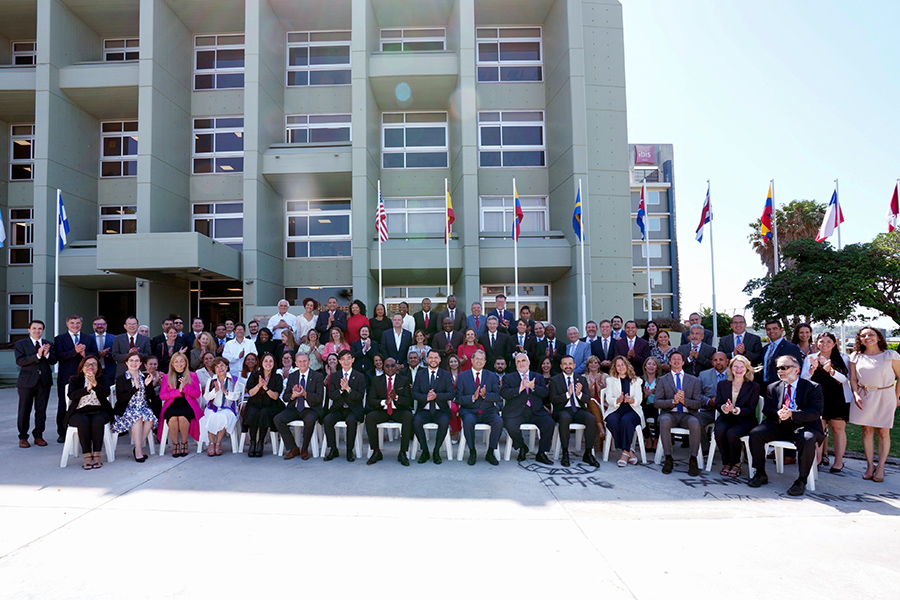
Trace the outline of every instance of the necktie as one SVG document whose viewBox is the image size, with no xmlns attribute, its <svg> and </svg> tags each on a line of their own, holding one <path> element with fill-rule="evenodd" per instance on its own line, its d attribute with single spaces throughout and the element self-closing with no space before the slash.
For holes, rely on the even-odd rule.
<svg viewBox="0 0 900 600">
<path fill-rule="evenodd" d="M 490 339 L 490 345 L 492 349 L 493 349 L 495 341 L 495 334 L 491 334 Z"/>
<path fill-rule="evenodd" d="M 741 334 L 736 337 L 736 346 L 742 344 L 743 335 Z"/>
<path fill-rule="evenodd" d="M 134 338 L 135 337 L 129 336 L 129 348 L 132 349 L 135 347 Z"/>
<path fill-rule="evenodd" d="M 632 350 L 634 346 L 634 339 L 628 339 L 628 344 L 629 350 Z"/>
<path fill-rule="evenodd" d="M 391 416 L 393 411 L 392 404 L 390 398 L 391 393 L 393 388 L 393 377 L 388 377 L 387 380 L 387 396 L 388 396 L 386 404 L 386 409 L 388 416 Z"/>
<path fill-rule="evenodd" d="M 451 320 L 455 320 L 455 310 L 453 309 L 452 308 L 449 312 L 449 317 L 450 315 Z"/>
<path fill-rule="evenodd" d="M 604 358 L 608 356 L 609 344 L 609 340 L 608 338 L 604 338 L 603 342 L 603 346 Z"/>
<path fill-rule="evenodd" d="M 429 313 L 425 313 L 424 318 L 424 324 L 426 329 L 428 328 L 429 322 Z"/>
<path fill-rule="evenodd" d="M 765 375 L 765 379 L 769 380 L 771 373 L 771 367 L 770 363 L 775 350 L 776 344 L 774 343 L 770 343 L 767 349 L 764 362 L 765 366 L 765 370 L 764 375 Z"/>
<path fill-rule="evenodd" d="M 79 344 L 79 335 L 80 334 L 76 333 L 74 339 L 74 343 L 75 345 Z"/>
<path fill-rule="evenodd" d="M 717 382 L 721 382 L 722 381 L 726 378 L 726 374 L 723 372 L 719 373 L 717 373 Z"/>
<path fill-rule="evenodd" d="M 526 374 L 522 374 L 522 379 L 527 382 L 529 380 L 527 372 Z M 527 387 L 525 390 L 526 394 L 526 396 L 530 396 L 530 391 Z M 531 408 L 531 405 L 530 400 L 526 400 L 526 405 Z"/>
<path fill-rule="evenodd" d="M 520 335 L 519 338 L 519 344 L 520 346 L 524 346 L 524 336 Z"/>
<path fill-rule="evenodd" d="M 677 391 L 682 391 L 682 374 L 679 372 L 676 376 L 676 387 Z M 677 406 L 677 413 L 683 413 L 683 404 L 679 403 Z"/>
<path fill-rule="evenodd" d="M 433 389 L 435 382 L 435 373 L 436 372 L 432 371 L 430 373 L 430 385 Z"/>
<path fill-rule="evenodd" d="M 301 374 L 300 385 L 303 390 L 307 389 L 306 388 L 306 378 L 305 374 Z M 303 397 L 298 397 L 298 403 L 301 403 L 305 405 L 305 403 L 302 398 Z"/>
<path fill-rule="evenodd" d="M 571 407 L 573 411 L 577 411 L 577 406 L 575 393 L 573 387 L 572 394 L 570 401 Z M 566 383 L 567 391 L 572 385 L 572 380 L 570 376 L 566 376 Z"/>
<path fill-rule="evenodd" d="M 785 393 L 783 408 L 791 409 L 791 395 L 792 387 L 789 383 L 786 388 Z"/>
<path fill-rule="evenodd" d="M 475 383 L 476 391 L 481 388 L 480 377 L 480 373 L 477 373 L 475 376 Z"/>
<path fill-rule="evenodd" d="M 40 341 L 36 341 L 35 343 L 35 347 L 38 352 L 41 348 L 41 344 Z"/>
<path fill-rule="evenodd" d="M 449 346 L 451 339 L 451 332 L 446 332 L 447 342 Z"/>
<path fill-rule="evenodd" d="M 476 316 L 475 319 L 475 325 L 476 333 L 479 328 L 479 322 L 480 318 Z"/>
</svg>

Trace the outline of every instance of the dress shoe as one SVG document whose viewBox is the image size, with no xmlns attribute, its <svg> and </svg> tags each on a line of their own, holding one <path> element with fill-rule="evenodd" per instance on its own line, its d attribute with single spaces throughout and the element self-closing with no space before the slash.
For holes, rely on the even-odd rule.
<svg viewBox="0 0 900 600">
<path fill-rule="evenodd" d="M 423 464 L 427 462 L 430 458 L 430 454 L 427 448 L 423 448 L 423 449 L 420 456 L 417 460 L 418 464 Z"/>
<path fill-rule="evenodd" d="M 699 470 L 697 458 L 695 456 L 691 456 L 689 460 L 689 464 L 688 473 L 690 476 L 695 477 L 699 475 Z"/>
<path fill-rule="evenodd" d="M 310 451 L 309 453 L 308 449 L 304 449 L 300 451 L 300 456 L 303 461 L 308 460 L 311 456 Z"/>
<path fill-rule="evenodd" d="M 663 474 L 668 474 L 672 473 L 674 467 L 673 462 L 671 455 L 666 455 L 664 461 L 662 471 Z"/>
<path fill-rule="evenodd" d="M 518 454 L 517 461 L 520 462 L 527 460 L 528 448 L 527 446 L 523 446 L 519 449 Z"/>
<path fill-rule="evenodd" d="M 35 444 L 36 445 L 40 447 L 45 447 L 48 445 L 46 441 L 42 438 L 41 437 L 37 437 L 33 439 Z M 66 438 L 61 438 L 64 443 L 65 439 Z"/>
<path fill-rule="evenodd" d="M 563 450 L 562 452 L 561 465 L 563 467 L 569 467 L 571 463 L 570 464 L 570 459 L 569 455 L 568 450 Z"/>
<path fill-rule="evenodd" d="M 57 441 L 57 443 L 61 443 L 60 444 L 65 442 L 65 436 L 58 436 Z M 43 441 L 42 438 L 36 438 L 35 441 L 36 443 L 38 439 L 42 439 L 40 440 Z M 46 445 L 46 441 L 45 443 L 42 445 Z M 42 444 L 37 444 L 40 445 Z"/>
<path fill-rule="evenodd" d="M 442 463 L 442 459 L 440 455 L 440 448 L 435 448 L 434 453 L 433 451 L 432 457 L 434 464 L 440 464 Z"/>
<path fill-rule="evenodd" d="M 474 449 L 471 449 L 468 457 L 467 464 L 470 466 L 474 466 L 476 463 L 477 457 L 475 452 Z"/>
<path fill-rule="evenodd" d="M 334 459 L 339 457 L 339 451 L 335 448 L 333 449 L 329 449 L 326 454 L 324 458 L 326 462 Z"/>
<path fill-rule="evenodd" d="M 757 471 L 755 475 L 748 481 L 748 486 L 752 488 L 758 488 L 768 483 L 767 475 L 763 472 Z"/>
<path fill-rule="evenodd" d="M 595 468 L 599 468 L 601 466 L 597 460 L 592 451 L 586 451 L 582 457 L 582 461 L 590 466 Z"/>
<path fill-rule="evenodd" d="M 787 491 L 787 494 L 791 496 L 803 496 L 806 490 L 806 486 L 805 482 L 798 478 L 793 484 Z"/>
<path fill-rule="evenodd" d="M 409 460 L 405 452 L 400 452 L 398 455 L 398 463 L 399 461 L 402 466 L 408 467 L 410 465 Z"/>
<path fill-rule="evenodd" d="M 373 465 L 379 461 L 383 460 L 383 453 L 379 450 L 374 450 L 372 454 L 367 461 L 366 465 Z"/>
<path fill-rule="evenodd" d="M 540 451 L 535 454 L 535 461 L 547 465 L 554 465 L 553 461 L 547 456 L 545 452 Z"/>
<path fill-rule="evenodd" d="M 346 457 L 347 462 L 354 462 L 355 460 L 355 455 L 352 450 L 348 450 Z"/>
<path fill-rule="evenodd" d="M 284 457 L 284 460 L 289 460 L 295 458 L 300 455 L 300 449 L 295 447 L 286 453 Z"/>
<path fill-rule="evenodd" d="M 494 466 L 498 466 L 499 463 L 496 457 L 494 449 L 489 449 L 485 456 L 485 460 Z"/>
<path fill-rule="evenodd" d="M 29 448 L 31 445 L 28 441 L 27 439 L 20 439 L 19 442 L 19 447 L 22 448 Z"/>
</svg>

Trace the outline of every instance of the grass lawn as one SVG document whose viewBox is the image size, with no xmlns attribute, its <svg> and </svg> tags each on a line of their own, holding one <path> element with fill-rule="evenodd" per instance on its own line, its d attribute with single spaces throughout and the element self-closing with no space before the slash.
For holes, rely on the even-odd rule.
<svg viewBox="0 0 900 600">
<path fill-rule="evenodd" d="M 848 451 L 857 452 L 861 454 L 863 452 L 862 443 L 862 432 L 860 426 L 847 423 L 846 431 L 848 440 Z M 900 457 L 900 408 L 898 408 L 895 414 L 895 426 L 891 431 L 891 443 L 890 456 L 895 457 Z M 830 447 L 830 452 L 833 453 L 833 447 Z"/>
</svg>

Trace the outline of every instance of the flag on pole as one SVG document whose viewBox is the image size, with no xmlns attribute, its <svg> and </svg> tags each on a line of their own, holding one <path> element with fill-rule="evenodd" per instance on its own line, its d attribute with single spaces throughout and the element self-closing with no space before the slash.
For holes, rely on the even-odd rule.
<svg viewBox="0 0 900 600">
<path fill-rule="evenodd" d="M 646 186 L 642 184 L 640 200 L 636 221 L 641 231 L 641 239 L 643 242 L 646 238 L 647 218 L 645 204 L 645 196 Z"/>
<path fill-rule="evenodd" d="M 712 218 L 710 199 L 710 189 L 708 184 L 708 189 L 701 213 L 701 218 L 700 223 L 696 231 L 696 240 L 702 243 L 705 224 L 711 222 Z"/>
<path fill-rule="evenodd" d="M 2 215 L 0 215 L 0 248 L 3 248 L 5 243 L 6 237 L 5 225 L 2 219 Z"/>
<path fill-rule="evenodd" d="M 66 213 L 61 194 L 61 190 L 57 190 L 58 204 L 58 236 L 59 250 L 62 251 L 65 247 L 67 243 L 67 236 L 70 231 L 70 229 Z"/>
<path fill-rule="evenodd" d="M 816 239 L 817 242 L 823 242 L 834 233 L 837 228 L 844 220 L 837 196 L 837 190 L 835 190 L 827 207 L 823 222 L 818 232 Z"/>
<path fill-rule="evenodd" d="M 514 183 L 514 223 L 512 236 L 515 242 L 519 240 L 521 228 L 521 223 L 524 218 L 524 214 L 520 202 L 515 185 Z"/>
<path fill-rule="evenodd" d="M 761 235 L 766 242 L 770 241 L 772 237 L 772 232 L 773 228 L 772 223 L 772 219 L 774 210 L 772 185 L 770 184 L 763 212 L 761 218 L 761 227 L 760 231 Z"/>
<path fill-rule="evenodd" d="M 898 215 L 900 215 L 900 203 L 898 203 L 898 192 L 900 192 L 900 182 L 894 186 L 895 187 L 888 211 L 886 217 L 886 221 L 888 222 L 889 232 L 891 232 L 897 227 Z"/>
<path fill-rule="evenodd" d="M 574 212 L 573 217 L 573 228 L 579 242 L 584 241 L 583 237 L 582 218 L 582 205 L 580 192 L 580 188 L 576 195 Z"/>
<path fill-rule="evenodd" d="M 451 236 L 451 227 L 455 220 L 455 217 L 452 205 L 451 197 L 449 193 L 449 189 L 446 189 L 446 214 L 445 241 L 444 239 L 446 245 L 448 243 Z"/>
<path fill-rule="evenodd" d="M 379 189 L 379 194 L 376 215 L 376 229 L 379 235 L 379 241 L 383 242 L 389 239 L 386 221 L 386 214 L 382 196 Z"/>
</svg>

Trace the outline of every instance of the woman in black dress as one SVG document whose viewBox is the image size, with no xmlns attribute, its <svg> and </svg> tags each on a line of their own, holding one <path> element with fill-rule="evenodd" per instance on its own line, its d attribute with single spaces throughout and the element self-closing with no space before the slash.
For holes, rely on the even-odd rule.
<svg viewBox="0 0 900 600">
<path fill-rule="evenodd" d="M 267 327 L 263 327 L 259 330 L 256 343 L 257 355 L 259 357 L 266 353 L 276 354 L 277 347 L 280 342 L 272 339 L 272 332 Z"/>
<path fill-rule="evenodd" d="M 391 319 L 387 317 L 385 306 L 380 303 L 375 305 L 374 310 L 374 316 L 369 320 L 370 336 L 373 340 L 380 344 L 384 332 L 392 328 L 392 323 Z"/>
<path fill-rule="evenodd" d="M 81 359 L 76 375 L 69 380 L 68 391 L 69 403 L 65 417 L 66 427 L 71 426 L 76 427 L 84 458 L 84 470 L 99 469 L 102 465 L 100 461 L 104 430 L 104 426 L 112 420 L 113 410 L 108 400 L 110 389 L 99 376 L 100 370 L 99 360 L 93 356 L 88 356 Z"/>
<path fill-rule="evenodd" d="M 259 369 L 253 372 L 248 378 L 246 388 L 249 399 L 244 415 L 244 424 L 249 428 L 250 442 L 249 457 L 262 457 L 267 431 L 274 428 L 274 416 L 285 407 L 279 399 L 283 386 L 282 378 L 276 373 L 274 356 L 268 353 L 262 356 Z"/>
<path fill-rule="evenodd" d="M 836 474 L 844 468 L 843 458 L 847 443 L 845 427 L 849 419 L 850 402 L 853 398 L 849 383 L 849 356 L 838 351 L 836 338 L 831 332 L 825 332 L 818 337 L 816 344 L 818 352 L 809 354 L 805 360 L 801 372 L 802 377 L 818 383 L 821 387 L 824 399 L 823 419 L 827 425 L 828 432 L 833 436 L 834 454 L 834 463 L 829 471 Z M 828 465 L 827 452 L 827 437 L 821 447 L 823 465 Z"/>
</svg>

